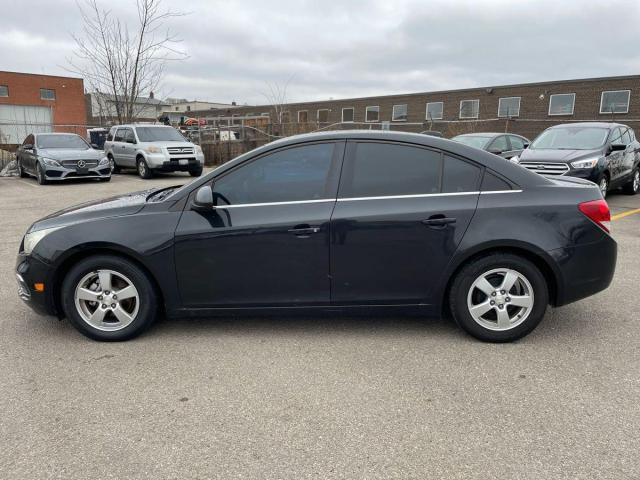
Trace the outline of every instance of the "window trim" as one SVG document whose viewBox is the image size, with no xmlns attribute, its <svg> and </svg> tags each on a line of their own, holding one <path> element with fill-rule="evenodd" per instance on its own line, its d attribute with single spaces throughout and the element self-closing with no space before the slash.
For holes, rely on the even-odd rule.
<svg viewBox="0 0 640 480">
<path fill-rule="evenodd" d="M 465 99 L 460 101 L 459 115 L 459 119 L 477 119 L 479 118 L 480 108 L 480 99 Z M 464 102 L 476 102 L 478 106 L 476 116 L 462 116 L 462 106 Z"/>
<path fill-rule="evenodd" d="M 600 103 L 599 114 L 605 114 L 609 115 L 620 114 L 628 114 L 630 105 L 630 99 L 631 89 L 623 89 L 621 90 L 610 90 L 601 92 L 601 99 Z M 618 93 L 620 92 L 627 92 L 626 111 L 622 112 L 602 112 L 603 105 L 604 93 Z"/>
<path fill-rule="evenodd" d="M 574 92 L 572 93 L 562 93 L 550 94 L 549 97 L 548 116 L 572 116 L 574 115 L 575 105 L 576 93 Z M 551 113 L 551 105 L 553 97 L 558 96 L 568 96 L 566 95 L 571 95 L 573 99 L 572 104 L 571 113 Z"/>
<path fill-rule="evenodd" d="M 343 107 L 341 111 L 341 122 L 344 123 L 354 123 L 355 121 L 355 108 L 353 107 Z M 345 121 L 344 118 L 344 114 L 345 110 L 351 110 L 352 112 L 352 120 L 348 121 Z"/>
<path fill-rule="evenodd" d="M 300 119 L 300 114 L 302 113 L 306 113 L 307 118 L 305 123 L 309 123 L 308 114 L 308 110 L 298 110 L 297 113 L 297 122 L 299 123 L 303 123 Z"/>
<path fill-rule="evenodd" d="M 0 85 L 0 87 L 4 87 L 4 88 L 6 91 L 6 95 L 1 95 L 0 93 L 0 98 L 8 98 L 9 96 L 9 86 L 7 85 Z"/>
<path fill-rule="evenodd" d="M 425 112 L 425 120 L 429 121 L 434 120 L 442 120 L 444 117 L 444 103 L 443 101 L 439 101 L 437 102 L 428 102 L 426 103 Z M 429 114 L 428 109 L 429 111 L 429 105 L 434 105 L 436 104 L 440 104 L 442 105 L 440 117 L 435 117 L 429 118 Z"/>
<path fill-rule="evenodd" d="M 408 119 L 408 104 L 406 103 L 404 104 L 394 104 L 392 108 L 392 114 L 391 121 L 394 122 L 406 122 Z M 397 119 L 395 113 L 396 107 L 401 107 L 404 106 L 406 111 L 404 116 L 407 118 L 401 119 Z"/>
<path fill-rule="evenodd" d="M 317 113 L 316 118 L 317 123 L 329 123 L 329 117 L 330 109 L 324 108 L 322 109 L 317 109 Z M 320 112 L 322 111 L 326 111 L 327 113 L 327 118 L 326 122 L 321 122 L 320 119 Z"/>
<path fill-rule="evenodd" d="M 365 107 L 365 122 L 368 123 L 372 123 L 379 122 L 380 120 L 380 109 L 379 105 L 370 105 Z M 368 118 L 368 114 L 369 110 L 374 108 L 377 108 L 377 119 L 375 120 L 369 120 Z"/>
<path fill-rule="evenodd" d="M 510 97 L 501 97 L 499 98 L 498 109 L 498 118 L 508 118 L 519 117 L 520 110 L 521 106 L 521 96 L 514 96 Z M 517 114 L 513 115 L 501 115 L 500 112 L 501 108 L 500 107 L 502 100 L 510 100 L 513 99 L 518 99 L 518 101 Z"/>
<path fill-rule="evenodd" d="M 56 93 L 55 89 L 47 88 L 40 88 L 40 100 L 49 101 L 55 101 L 57 97 L 56 98 Z M 46 91 L 53 92 L 53 98 L 44 98 L 43 95 L 43 91 Z"/>
</svg>

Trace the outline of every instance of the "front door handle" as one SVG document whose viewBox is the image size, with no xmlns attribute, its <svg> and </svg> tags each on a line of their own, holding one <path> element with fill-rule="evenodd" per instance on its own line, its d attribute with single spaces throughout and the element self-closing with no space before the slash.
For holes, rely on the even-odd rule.
<svg viewBox="0 0 640 480">
<path fill-rule="evenodd" d="M 434 215 L 425 220 L 422 220 L 422 223 L 430 227 L 443 227 L 447 225 L 456 223 L 456 218 L 448 217 L 444 217 L 446 216 L 439 214 L 441 215 Z"/>
<path fill-rule="evenodd" d="M 312 234 L 320 232 L 320 227 L 313 227 L 307 224 L 302 225 L 298 225 L 293 228 L 288 230 L 288 232 L 300 237 L 305 238 Z"/>
</svg>

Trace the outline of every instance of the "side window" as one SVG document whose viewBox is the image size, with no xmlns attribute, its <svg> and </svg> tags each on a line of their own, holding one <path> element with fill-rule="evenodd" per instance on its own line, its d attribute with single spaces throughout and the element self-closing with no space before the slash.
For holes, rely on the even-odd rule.
<svg viewBox="0 0 640 480">
<path fill-rule="evenodd" d="M 484 192 L 493 191 L 499 191 L 510 190 L 512 189 L 510 184 L 496 175 L 487 170 L 486 169 L 483 177 L 481 190 Z"/>
<path fill-rule="evenodd" d="M 116 129 L 112 128 L 109 132 L 107 136 L 106 141 L 113 141 L 114 137 L 114 136 Z"/>
<path fill-rule="evenodd" d="M 509 138 L 511 145 L 511 150 L 521 150 L 525 148 L 525 144 L 523 138 L 511 135 L 510 134 Z"/>
<path fill-rule="evenodd" d="M 621 130 L 620 128 L 616 128 L 611 132 L 610 137 L 610 144 L 619 144 L 623 143 L 622 137 Z"/>
<path fill-rule="evenodd" d="M 33 145 L 35 141 L 33 135 L 28 135 L 25 140 L 24 139 L 23 145 L 29 145 L 27 144 Z"/>
<path fill-rule="evenodd" d="M 629 145 L 632 141 L 630 131 L 630 129 L 624 129 L 623 128 L 624 132 L 622 136 L 622 141 L 625 145 Z"/>
<path fill-rule="evenodd" d="M 507 141 L 507 137 L 505 135 L 501 135 L 494 139 L 489 148 L 490 149 L 492 149 L 499 150 L 500 152 L 504 152 L 510 150 L 510 148 Z"/>
<path fill-rule="evenodd" d="M 628 131 L 631 142 L 634 142 L 636 139 L 635 133 L 633 129 L 629 128 Z"/>
<path fill-rule="evenodd" d="M 125 142 L 130 143 L 135 143 L 135 137 L 133 129 L 127 129 L 126 132 L 124 139 Z"/>
<path fill-rule="evenodd" d="M 438 193 L 440 176 L 441 160 L 441 153 L 422 148 L 388 143 L 359 142 L 355 145 L 355 152 L 348 160 L 343 170 L 343 179 L 340 189 L 340 197 L 345 198 L 420 194 Z"/>
<path fill-rule="evenodd" d="M 263 156 L 223 176 L 214 183 L 214 191 L 223 197 L 218 203 L 222 206 L 228 202 L 230 205 L 264 203 L 313 200 L 331 198 L 334 192 L 328 192 L 328 185 L 334 147 L 334 143 L 325 143 L 291 148 Z"/>
<path fill-rule="evenodd" d="M 125 133 L 125 129 L 118 129 L 116 132 L 115 136 L 114 141 L 119 142 L 123 142 L 124 140 L 123 138 Z"/>
<path fill-rule="evenodd" d="M 444 163 L 442 185 L 442 192 L 445 193 L 471 192 L 478 191 L 479 177 L 481 170 L 478 166 L 456 158 L 444 155 Z"/>
</svg>

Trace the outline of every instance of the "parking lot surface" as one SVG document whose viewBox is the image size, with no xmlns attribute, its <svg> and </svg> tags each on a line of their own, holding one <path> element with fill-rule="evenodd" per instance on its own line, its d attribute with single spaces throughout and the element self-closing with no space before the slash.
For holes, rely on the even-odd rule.
<svg viewBox="0 0 640 480">
<path fill-rule="evenodd" d="M 447 320 L 418 318 L 316 317 L 222 318 L 157 322 L 150 331 L 134 341 L 113 344 L 92 342 L 78 333 L 65 321 L 36 315 L 18 299 L 13 270 L 18 246 L 25 231 L 34 220 L 68 205 L 119 193 L 191 181 L 187 174 L 168 175 L 145 181 L 132 174 L 116 175 L 111 182 L 38 186 L 33 179 L 0 178 L 0 253 L 0 478 L 7 479 L 192 479 L 412 478 L 483 479 L 640 479 L 640 311 L 637 303 L 640 276 L 640 212 L 640 196 L 611 195 L 609 200 L 614 215 L 613 234 L 619 244 L 618 268 L 612 287 L 596 296 L 558 309 L 551 309 L 536 331 L 516 344 L 483 344 L 467 336 Z"/>
</svg>

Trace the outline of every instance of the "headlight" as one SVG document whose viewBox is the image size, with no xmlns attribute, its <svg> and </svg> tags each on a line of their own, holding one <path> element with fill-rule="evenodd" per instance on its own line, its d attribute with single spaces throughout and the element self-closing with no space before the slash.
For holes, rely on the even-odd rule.
<svg viewBox="0 0 640 480">
<path fill-rule="evenodd" d="M 30 254 L 38 243 L 47 235 L 63 227 L 53 227 L 46 229 L 40 230 L 33 232 L 27 233 L 24 238 L 24 254 Z"/>
<path fill-rule="evenodd" d="M 45 165 L 57 167 L 61 167 L 62 165 L 57 161 L 56 160 L 43 157 L 40 158 L 40 159 Z"/>
<path fill-rule="evenodd" d="M 571 166 L 576 169 L 585 169 L 592 168 L 596 166 L 598 162 L 600 157 L 593 157 L 595 158 L 591 158 L 577 161 L 571 163 Z"/>
<path fill-rule="evenodd" d="M 514 163 L 519 164 L 520 162 L 519 156 L 517 155 L 514 156 L 509 159 L 509 160 Z"/>
<path fill-rule="evenodd" d="M 196 145 L 195 148 L 196 153 L 198 154 L 202 154 L 203 152 L 202 148 L 198 145 Z"/>
<path fill-rule="evenodd" d="M 105 165 L 109 163 L 109 161 L 108 157 L 103 157 L 99 162 L 98 166 L 99 165 Z"/>
<path fill-rule="evenodd" d="M 148 153 L 162 153 L 162 152 L 161 148 L 154 146 L 150 146 L 145 149 L 145 151 Z"/>
</svg>

